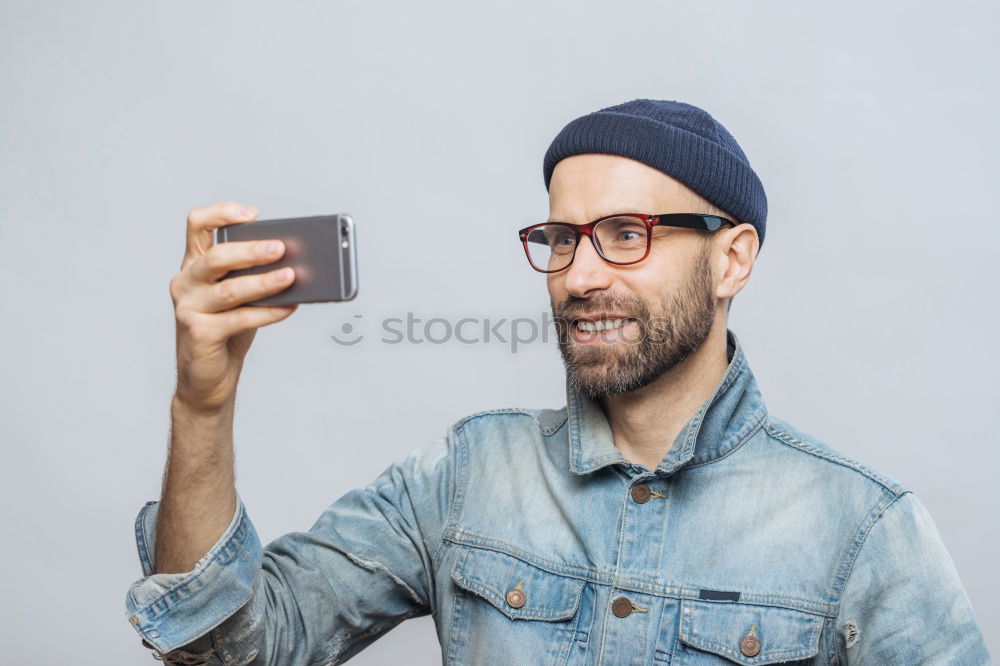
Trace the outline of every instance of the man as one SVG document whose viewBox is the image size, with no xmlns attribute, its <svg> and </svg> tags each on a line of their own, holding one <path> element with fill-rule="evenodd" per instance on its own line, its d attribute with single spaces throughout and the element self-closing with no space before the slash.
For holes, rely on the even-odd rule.
<svg viewBox="0 0 1000 666">
<path fill-rule="evenodd" d="M 839 453 L 768 412 L 738 339 L 727 327 L 728 305 L 748 280 L 765 233 L 766 199 L 762 185 L 733 136 L 706 111 L 674 101 L 634 100 L 575 119 L 554 139 L 543 160 L 551 217 L 519 232 L 532 268 L 545 273 L 567 372 L 567 405 L 561 409 L 500 409 L 467 416 L 362 489 L 353 490 L 326 509 L 309 532 L 286 534 L 263 548 L 233 481 L 232 418 L 237 378 L 256 328 L 286 318 L 294 309 L 239 305 L 287 287 L 291 279 L 248 276 L 218 281 L 230 269 L 274 261 L 281 254 L 259 241 L 210 247 L 213 227 L 252 220 L 256 212 L 228 203 L 192 210 L 183 268 L 170 282 L 177 318 L 178 385 L 172 403 L 172 437 L 161 501 L 146 503 L 135 523 L 144 576 L 128 590 L 127 613 L 146 644 L 172 663 L 339 665 L 406 618 L 433 613 L 446 664 L 985 664 L 990 659 L 968 598 L 928 511 L 903 484 Z"/>
</svg>

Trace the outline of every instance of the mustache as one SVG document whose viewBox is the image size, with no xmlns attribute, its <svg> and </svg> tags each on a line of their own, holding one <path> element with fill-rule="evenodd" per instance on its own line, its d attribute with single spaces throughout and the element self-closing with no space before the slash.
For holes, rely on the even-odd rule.
<svg viewBox="0 0 1000 666">
<path fill-rule="evenodd" d="M 648 317 L 649 311 L 646 305 L 636 299 L 588 299 L 572 296 L 559 303 L 552 303 L 553 312 L 556 317 L 571 320 L 585 313 L 598 311 L 618 313 L 631 317 L 640 318 Z"/>
</svg>

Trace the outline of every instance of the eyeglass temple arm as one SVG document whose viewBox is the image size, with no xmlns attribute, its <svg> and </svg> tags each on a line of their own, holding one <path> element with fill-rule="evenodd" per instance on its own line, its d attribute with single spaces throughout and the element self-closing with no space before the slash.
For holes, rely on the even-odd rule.
<svg viewBox="0 0 1000 666">
<path fill-rule="evenodd" d="M 672 213 L 654 216 L 654 220 L 653 225 L 662 224 L 668 226 L 673 226 L 701 230 L 713 231 L 725 225 L 735 226 L 735 222 L 716 215 L 685 213 Z"/>
</svg>

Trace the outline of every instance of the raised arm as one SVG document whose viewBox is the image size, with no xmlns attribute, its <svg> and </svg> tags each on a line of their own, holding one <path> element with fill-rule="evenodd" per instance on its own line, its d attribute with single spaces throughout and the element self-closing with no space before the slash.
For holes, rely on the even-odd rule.
<svg viewBox="0 0 1000 666">
<path fill-rule="evenodd" d="M 340 663 L 403 619 L 432 612 L 436 556 L 454 491 L 453 450 L 457 438 L 451 433 L 386 470 L 373 484 L 346 494 L 324 512 L 309 532 L 290 533 L 263 547 L 234 482 L 232 429 L 236 388 L 242 365 L 257 328 L 286 318 L 296 306 L 264 307 L 243 304 L 287 288 L 293 282 L 280 271 L 221 279 L 230 270 L 276 261 L 284 252 L 279 240 L 275 249 L 266 241 L 233 242 L 212 246 L 212 231 L 220 225 L 253 221 L 257 213 L 231 201 L 192 210 L 188 218 L 186 249 L 180 272 L 170 281 L 177 331 L 177 387 L 171 403 L 171 436 L 161 499 L 144 504 L 136 520 L 136 540 L 143 576 L 130 587 L 126 599 L 127 616 L 147 647 L 154 649 L 166 664 L 299 664 Z"/>
<path fill-rule="evenodd" d="M 177 385 L 171 404 L 171 434 L 158 517 L 156 553 L 157 573 L 176 573 L 191 570 L 221 535 L 234 516 L 237 502 L 234 479 L 232 426 L 236 388 L 245 357 L 259 327 L 286 318 L 296 307 L 261 307 L 242 304 L 287 288 L 292 282 L 286 271 L 221 279 L 230 270 L 274 262 L 284 251 L 280 241 L 252 241 L 212 245 L 214 229 L 228 224 L 252 222 L 258 212 L 230 201 L 191 210 L 187 220 L 186 247 L 180 270 L 170 281 L 170 292 L 174 305 L 176 329 Z"/>
</svg>

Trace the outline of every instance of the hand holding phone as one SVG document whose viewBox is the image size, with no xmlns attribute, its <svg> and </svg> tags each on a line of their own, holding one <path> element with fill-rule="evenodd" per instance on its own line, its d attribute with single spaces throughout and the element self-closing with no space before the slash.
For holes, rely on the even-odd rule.
<svg viewBox="0 0 1000 666">
<path fill-rule="evenodd" d="M 280 241 L 253 241 L 212 244 L 215 230 L 224 225 L 252 223 L 258 213 L 254 208 L 230 200 L 192 209 L 187 215 L 186 246 L 179 272 L 170 279 L 170 296 L 173 302 L 176 324 L 177 381 L 174 401 L 194 413 L 222 415 L 232 410 L 236 387 L 244 360 L 258 328 L 276 323 L 289 317 L 299 306 L 245 307 L 244 303 L 280 292 L 293 282 L 292 269 L 266 270 L 261 274 L 221 279 L 231 271 L 253 266 L 269 266 L 282 257 L 285 249 Z"/>
<path fill-rule="evenodd" d="M 298 302 L 353 299 L 357 289 L 353 221 L 347 216 L 321 216 L 314 218 L 294 218 L 285 227 L 280 220 L 258 222 L 256 209 L 229 200 L 190 210 L 187 220 L 187 243 L 180 271 L 170 280 L 170 294 L 174 307 L 176 323 L 177 381 L 175 399 L 197 413 L 218 413 L 231 408 L 243 362 L 258 328 L 279 322 L 294 313 Z M 302 276 L 309 281 L 308 287 L 293 295 L 291 286 Z M 289 242 L 295 258 L 284 262 Z M 323 280 L 322 274 L 332 274 L 338 281 Z M 222 242 L 215 242 L 222 231 Z"/>
</svg>

